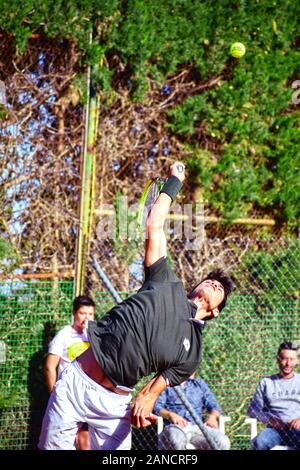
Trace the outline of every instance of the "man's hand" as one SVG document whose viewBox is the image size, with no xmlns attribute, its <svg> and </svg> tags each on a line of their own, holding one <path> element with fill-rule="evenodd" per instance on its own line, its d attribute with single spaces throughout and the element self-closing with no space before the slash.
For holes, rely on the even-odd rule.
<svg viewBox="0 0 300 470">
<path fill-rule="evenodd" d="M 209 415 L 207 419 L 204 424 L 209 427 L 217 429 L 219 428 L 219 425 L 218 416 L 213 415 Z"/>
<path fill-rule="evenodd" d="M 175 176 L 182 182 L 184 181 L 185 177 L 185 168 L 184 164 L 178 161 L 171 165 L 170 170 L 170 174 L 171 176 Z"/>
<path fill-rule="evenodd" d="M 295 419 L 287 423 L 290 430 L 299 430 L 300 428 L 300 418 L 296 418 L 298 419 Z"/>
<path fill-rule="evenodd" d="M 156 421 L 156 416 L 152 412 L 153 407 L 157 399 L 161 392 L 165 390 L 166 386 L 166 382 L 163 376 L 159 375 L 150 380 L 137 395 L 134 401 L 131 412 L 131 422 L 133 426 L 140 428 L 144 428 L 152 424 Z"/>
</svg>

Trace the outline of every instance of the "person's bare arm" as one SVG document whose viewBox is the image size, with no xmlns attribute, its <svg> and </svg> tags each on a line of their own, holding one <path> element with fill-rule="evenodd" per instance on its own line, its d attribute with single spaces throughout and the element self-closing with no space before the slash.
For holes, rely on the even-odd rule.
<svg viewBox="0 0 300 470">
<path fill-rule="evenodd" d="M 46 359 L 44 368 L 44 372 L 46 383 L 49 393 L 51 393 L 55 384 L 57 380 L 57 368 L 61 357 L 54 354 L 49 353 Z"/>
<path fill-rule="evenodd" d="M 155 415 L 151 414 L 155 403 L 161 392 L 165 391 L 167 384 L 163 376 L 161 375 L 155 377 L 145 385 L 141 391 L 137 395 L 133 403 L 131 414 L 131 421 L 133 425 L 139 428 L 143 428 L 149 426 L 155 419 Z"/>
<path fill-rule="evenodd" d="M 150 266 L 159 259 L 167 254 L 167 248 L 166 237 L 163 229 L 166 218 L 169 212 L 172 201 L 171 197 L 165 193 L 161 193 L 152 208 L 147 220 L 146 235 L 145 258 L 144 260 L 145 266 Z M 182 183 L 184 179 L 184 166 L 179 162 L 175 162 L 170 169 L 171 176 L 176 176 Z M 181 171 L 177 168 L 181 166 Z"/>
<path fill-rule="evenodd" d="M 147 224 L 146 231 L 147 229 L 146 239 L 145 254 L 145 258 L 144 262 L 145 266 L 150 266 L 154 263 L 159 259 L 167 254 L 167 246 L 166 237 L 163 229 L 165 220 L 170 208 L 171 202 L 171 198 L 165 193 L 160 194 L 153 207 L 147 220 Z"/>
</svg>

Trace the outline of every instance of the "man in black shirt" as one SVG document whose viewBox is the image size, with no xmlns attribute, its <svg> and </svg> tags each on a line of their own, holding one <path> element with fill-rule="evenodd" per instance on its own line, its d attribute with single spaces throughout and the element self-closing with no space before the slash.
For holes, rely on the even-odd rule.
<svg viewBox="0 0 300 470">
<path fill-rule="evenodd" d="M 174 386 L 186 380 L 199 366 L 201 355 L 201 335 L 204 321 L 217 317 L 233 287 L 230 279 L 221 269 L 211 273 L 186 296 L 181 282 L 169 267 L 166 259 L 167 247 L 163 226 L 171 204 L 182 185 L 184 178 L 184 166 L 177 162 L 170 167 L 171 175 L 163 187 L 147 219 L 147 230 L 145 254 L 145 280 L 140 290 L 112 309 L 99 322 L 89 322 L 88 331 L 91 347 L 74 361 L 68 370 L 64 371 L 51 396 L 44 419 L 39 445 L 42 449 L 74 449 L 73 439 L 76 435 L 78 423 L 87 422 L 89 426 L 91 448 L 107 450 L 130 448 L 131 443 L 130 420 L 130 402 L 132 389 L 140 379 L 154 372 L 156 374 L 135 397 L 131 411 L 131 423 L 140 428 L 150 425 L 154 419 L 152 412 L 156 399 L 167 386 Z"/>
</svg>

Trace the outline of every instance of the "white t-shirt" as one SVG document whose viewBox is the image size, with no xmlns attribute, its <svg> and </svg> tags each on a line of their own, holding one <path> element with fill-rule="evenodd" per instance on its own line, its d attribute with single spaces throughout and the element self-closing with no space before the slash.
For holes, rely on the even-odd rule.
<svg viewBox="0 0 300 470">
<path fill-rule="evenodd" d="M 55 355 L 60 356 L 60 361 L 58 367 L 58 374 L 60 374 L 64 368 L 74 360 L 78 356 L 86 350 L 90 345 L 87 334 L 86 330 L 81 334 L 76 331 L 71 325 L 68 325 L 58 332 L 50 343 L 48 348 L 48 352 Z"/>
</svg>

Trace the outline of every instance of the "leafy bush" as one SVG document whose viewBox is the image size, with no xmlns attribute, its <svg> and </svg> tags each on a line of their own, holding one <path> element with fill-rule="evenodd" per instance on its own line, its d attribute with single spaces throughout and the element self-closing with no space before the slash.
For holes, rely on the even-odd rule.
<svg viewBox="0 0 300 470">
<path fill-rule="evenodd" d="M 255 2 L 230 0 L 222 1 L 167 0 L 163 2 L 140 0 L 119 1 L 115 0 L 71 1 L 3 0 L 0 15 L 0 29 L 14 35 L 20 53 L 33 32 L 61 40 L 74 41 L 84 54 L 86 63 L 101 65 L 98 69 L 98 84 L 105 90 L 118 85 L 121 76 L 126 77 L 125 85 L 134 99 L 146 100 L 149 80 L 154 80 L 162 86 L 182 70 L 188 70 L 191 85 L 184 98 L 175 97 L 169 111 L 162 124 L 182 142 L 192 178 L 196 184 L 203 185 L 201 194 L 215 212 L 228 219 L 256 214 L 270 216 L 294 231 L 300 224 L 300 182 L 299 115 L 296 105 L 291 102 L 293 91 L 292 84 L 299 76 L 299 42 L 298 23 L 300 4 L 292 0 L 259 0 Z M 231 43 L 238 40 L 245 44 L 247 51 L 244 58 L 237 60 L 228 57 Z M 206 83 L 197 94 L 193 94 L 193 88 Z M 93 43 L 88 42 L 93 29 Z"/>
</svg>

